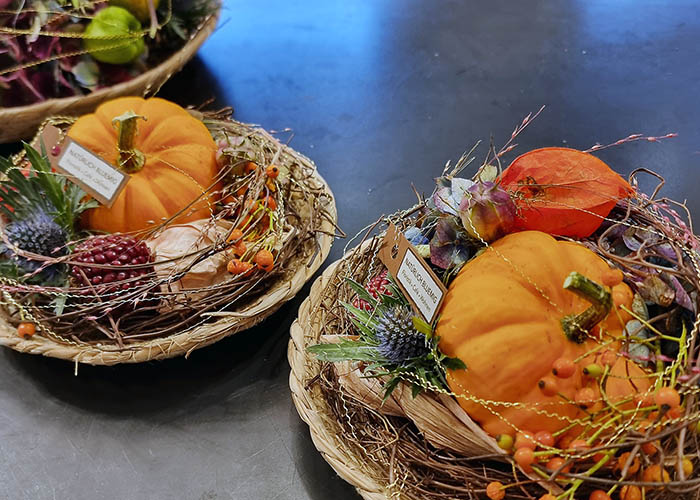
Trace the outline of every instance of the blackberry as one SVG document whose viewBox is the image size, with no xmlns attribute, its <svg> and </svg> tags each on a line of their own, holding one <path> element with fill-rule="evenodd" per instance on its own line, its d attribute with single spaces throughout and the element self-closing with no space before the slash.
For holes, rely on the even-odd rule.
<svg viewBox="0 0 700 500">
<path fill-rule="evenodd" d="M 4 229 L 8 241 L 21 250 L 49 257 L 59 257 L 66 254 L 67 235 L 63 228 L 54 221 L 52 217 L 42 211 L 38 211 L 25 218 L 13 221 L 7 225 Z M 9 248 L 5 248 L 4 253 L 15 261 L 18 267 L 25 272 L 30 273 L 35 271 L 45 262 L 38 260 L 30 259 L 16 254 Z M 55 273 L 57 265 L 47 266 L 44 272 L 48 274 Z"/>
<path fill-rule="evenodd" d="M 377 321 L 376 337 L 379 342 L 378 351 L 388 360 L 397 364 L 402 364 L 411 359 L 427 355 L 430 351 L 425 335 L 414 328 L 412 319 L 414 314 L 407 308 L 399 306 L 384 311 Z"/>
</svg>

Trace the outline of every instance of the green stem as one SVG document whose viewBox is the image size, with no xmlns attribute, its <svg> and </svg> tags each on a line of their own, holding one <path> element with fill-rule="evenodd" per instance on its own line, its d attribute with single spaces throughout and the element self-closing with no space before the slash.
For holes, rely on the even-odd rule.
<svg viewBox="0 0 700 500">
<path fill-rule="evenodd" d="M 145 163 L 145 157 L 143 153 L 135 148 L 135 141 L 137 133 L 137 122 L 138 118 L 146 120 L 146 117 L 137 114 L 132 111 L 128 111 L 123 114 L 113 119 L 112 122 L 113 126 L 117 127 L 118 141 L 117 146 L 119 153 L 118 165 L 119 169 L 129 174 L 135 173 L 141 170 Z"/>
<path fill-rule="evenodd" d="M 566 316 L 561 319 L 561 325 L 564 332 L 568 339 L 578 343 L 583 343 L 590 330 L 607 316 L 612 306 L 612 298 L 610 293 L 605 288 L 577 272 L 573 272 L 565 279 L 563 287 L 588 301 L 592 304 L 589 308 L 578 314 L 571 314 Z"/>
</svg>

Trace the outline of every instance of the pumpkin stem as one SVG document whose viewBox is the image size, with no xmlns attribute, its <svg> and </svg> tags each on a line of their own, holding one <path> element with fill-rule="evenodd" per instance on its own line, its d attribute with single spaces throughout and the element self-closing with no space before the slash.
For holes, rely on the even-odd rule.
<svg viewBox="0 0 700 500">
<path fill-rule="evenodd" d="M 592 304 L 589 308 L 578 314 L 571 314 L 566 316 L 561 319 L 561 325 L 567 338 L 577 343 L 583 343 L 590 330 L 607 316 L 612 306 L 612 298 L 610 292 L 600 285 L 577 272 L 572 272 L 564 281 L 563 287 L 588 301 Z"/>
<path fill-rule="evenodd" d="M 134 147 L 137 133 L 137 120 L 140 118 L 146 120 L 146 117 L 137 114 L 132 111 L 128 111 L 123 114 L 113 119 L 112 122 L 113 126 L 117 127 L 118 141 L 117 146 L 119 153 L 118 166 L 120 170 L 130 174 L 140 171 L 143 167 L 145 163 L 145 155 Z"/>
</svg>

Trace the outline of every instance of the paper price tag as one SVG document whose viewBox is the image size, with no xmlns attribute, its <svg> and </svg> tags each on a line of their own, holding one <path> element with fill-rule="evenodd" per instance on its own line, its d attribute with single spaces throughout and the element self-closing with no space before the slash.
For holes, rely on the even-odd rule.
<svg viewBox="0 0 700 500">
<path fill-rule="evenodd" d="M 45 128 L 41 138 L 45 145 L 52 167 L 59 172 L 65 174 L 70 181 L 78 185 L 87 193 L 104 205 L 110 208 L 129 180 L 130 176 L 116 168 L 72 139 L 66 138 L 61 144 L 57 144 L 59 133 L 57 128 L 50 125 Z M 56 154 L 56 146 L 60 152 Z"/>
<path fill-rule="evenodd" d="M 404 236 L 394 225 L 390 224 L 378 254 L 380 260 L 387 268 L 411 304 L 414 310 L 428 323 L 432 323 L 437 316 L 447 290 L 439 279 Z"/>
</svg>

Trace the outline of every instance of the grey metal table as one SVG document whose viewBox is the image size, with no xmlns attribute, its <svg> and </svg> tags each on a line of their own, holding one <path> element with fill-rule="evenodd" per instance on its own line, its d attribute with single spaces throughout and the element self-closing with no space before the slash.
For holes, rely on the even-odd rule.
<svg viewBox="0 0 700 500">
<path fill-rule="evenodd" d="M 455 159 L 478 139 L 504 141 L 522 117 L 546 103 L 547 109 L 520 139 L 520 151 L 553 144 L 584 148 L 639 132 L 654 135 L 677 131 L 680 137 L 662 144 L 630 144 L 600 155 L 623 174 L 641 166 L 653 168 L 667 177 L 666 194 L 688 201 L 693 212 L 700 213 L 700 201 L 696 196 L 700 179 L 700 8 L 695 1 L 532 1 L 307 0 L 299 2 L 263 0 L 257 2 L 227 1 L 221 26 L 187 67 L 163 88 L 162 95 L 184 104 L 198 104 L 213 96 L 214 107 L 233 106 L 238 120 L 258 123 L 270 129 L 294 128 L 293 147 L 313 158 L 337 195 L 341 227 L 351 235 L 378 217 L 414 203 L 410 182 L 426 193 L 447 159 Z M 0 350 L 0 499 L 180 499 L 340 500 L 357 498 L 352 488 L 338 479 L 316 451 L 288 396 L 286 349 L 288 329 L 307 290 L 260 326 L 179 360 L 108 368 L 82 367 L 74 378 L 73 364 Z M 344 243 L 338 240 L 329 260 L 340 257 Z M 5 155 L 18 146 L 0 146 Z"/>
</svg>

